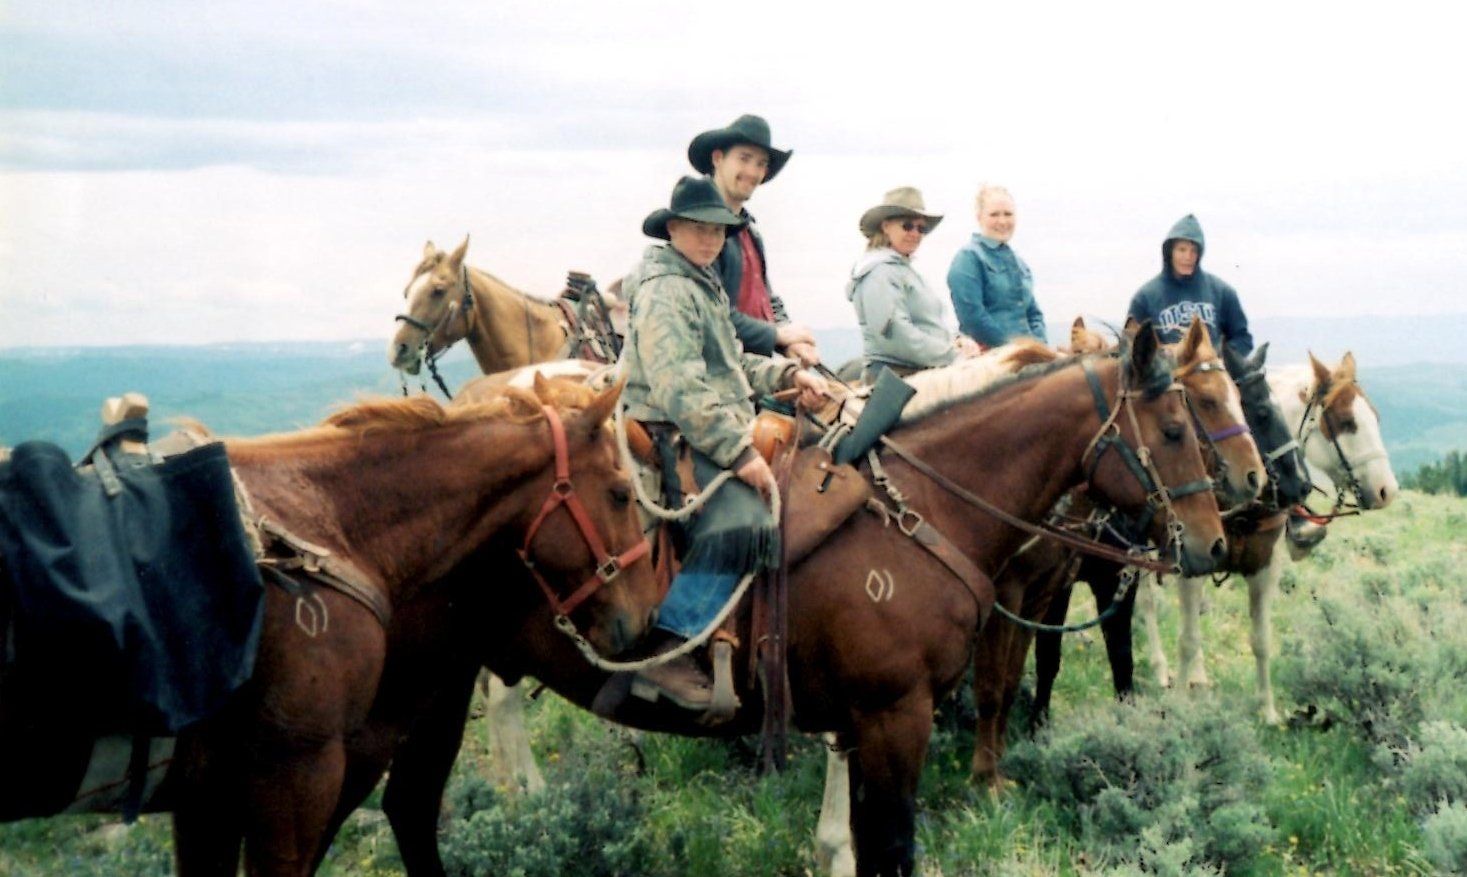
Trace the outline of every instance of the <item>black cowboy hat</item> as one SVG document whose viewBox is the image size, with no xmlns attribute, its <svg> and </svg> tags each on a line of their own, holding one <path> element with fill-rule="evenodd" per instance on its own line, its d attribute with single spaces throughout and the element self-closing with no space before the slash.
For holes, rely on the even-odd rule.
<svg viewBox="0 0 1467 877">
<path fill-rule="evenodd" d="M 792 150 L 778 150 L 771 145 L 770 128 L 766 120 L 759 116 L 746 114 L 738 118 L 727 127 L 703 132 L 693 139 L 688 148 L 688 157 L 693 167 L 705 174 L 711 174 L 713 170 L 712 153 L 716 150 L 727 150 L 734 145 L 748 144 L 762 148 L 769 153 L 769 163 L 764 182 L 772 181 L 792 154 Z"/>
<path fill-rule="evenodd" d="M 681 218 L 703 222 L 739 227 L 745 223 L 742 219 L 730 211 L 711 180 L 705 177 L 684 176 L 673 187 L 669 208 L 659 208 L 646 217 L 642 227 L 645 235 L 670 241 L 667 224 L 671 218 Z"/>
</svg>

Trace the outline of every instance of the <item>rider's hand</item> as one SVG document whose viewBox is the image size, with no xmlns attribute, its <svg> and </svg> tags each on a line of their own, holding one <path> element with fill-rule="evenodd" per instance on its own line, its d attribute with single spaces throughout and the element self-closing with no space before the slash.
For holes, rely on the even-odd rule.
<svg viewBox="0 0 1467 877">
<path fill-rule="evenodd" d="M 785 347 L 784 351 L 785 355 L 798 361 L 802 367 L 809 367 L 819 363 L 820 358 L 815 345 L 804 342 L 796 342 Z"/>
<path fill-rule="evenodd" d="M 750 460 L 738 468 L 735 473 L 738 478 L 756 489 L 762 494 L 767 494 L 772 487 L 774 480 L 772 471 L 764 458 L 756 453 L 752 456 Z"/>
<path fill-rule="evenodd" d="M 827 401 L 829 390 L 827 382 L 820 376 L 804 370 L 796 370 L 793 377 L 793 386 L 801 391 L 799 397 L 799 403 L 809 410 L 814 410 L 823 406 Z"/>
<path fill-rule="evenodd" d="M 786 349 L 791 345 L 808 344 L 814 347 L 815 341 L 812 331 L 803 325 L 793 324 L 784 324 L 776 326 L 775 348 Z"/>
<path fill-rule="evenodd" d="M 973 339 L 967 336 L 959 334 L 955 340 L 955 346 L 961 358 L 970 358 L 979 355 L 982 351 L 982 347 Z"/>
</svg>

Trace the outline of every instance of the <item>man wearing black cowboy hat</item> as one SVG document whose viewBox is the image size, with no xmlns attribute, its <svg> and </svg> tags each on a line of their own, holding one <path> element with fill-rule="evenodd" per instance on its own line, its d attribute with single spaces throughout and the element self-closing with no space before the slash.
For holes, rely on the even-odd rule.
<svg viewBox="0 0 1467 877">
<path fill-rule="evenodd" d="M 805 327 L 791 324 L 781 299 L 769 287 L 763 241 L 744 205 L 759 185 L 775 178 L 793 152 L 772 147 L 769 124 L 760 116 L 742 115 L 727 127 L 703 132 L 693 139 L 688 148 L 688 158 L 695 168 L 710 177 L 730 211 L 739 216 L 746 223 L 737 231 L 729 234 L 715 265 L 730 299 L 735 329 L 746 350 L 769 356 L 777 349 L 808 366 L 820 361 L 812 333 Z"/>
<path fill-rule="evenodd" d="M 701 632 L 715 617 L 743 575 L 775 567 L 781 558 L 778 526 L 759 494 L 774 487 L 771 469 L 753 447 L 754 395 L 798 387 L 807 406 L 821 403 L 826 387 L 822 378 L 800 370 L 797 364 L 745 352 L 736 339 L 727 295 L 712 264 L 723 247 L 726 231 L 743 225 L 708 178 L 684 177 L 675 185 L 669 207 L 654 211 L 644 220 L 643 233 L 669 242 L 648 247 L 640 264 L 622 281 L 631 314 L 621 364 L 626 385 L 622 397 L 629 418 L 674 427 L 691 449 L 697 483 L 707 485 L 725 469 L 736 475 L 718 488 L 687 528 L 688 543 L 680 570 L 660 608 L 658 626 L 663 641 L 653 644 L 659 653 Z M 709 679 L 689 655 L 639 673 L 667 699 L 686 709 L 705 711 L 712 699 Z M 614 708 L 615 677 L 596 707 L 604 713 Z"/>
</svg>

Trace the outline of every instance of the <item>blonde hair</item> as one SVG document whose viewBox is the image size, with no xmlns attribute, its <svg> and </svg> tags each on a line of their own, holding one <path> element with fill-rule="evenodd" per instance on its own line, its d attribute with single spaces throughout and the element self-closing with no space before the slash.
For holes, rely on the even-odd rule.
<svg viewBox="0 0 1467 877">
<path fill-rule="evenodd" d="M 891 242 L 887 235 L 883 231 L 878 228 L 874 233 L 868 236 L 867 250 L 874 250 L 890 246 Z"/>
<path fill-rule="evenodd" d="M 986 199 L 999 195 L 1006 196 L 1011 200 L 1014 200 L 1012 195 L 1004 186 L 995 184 L 985 183 L 981 183 L 976 198 L 976 208 L 977 212 L 981 213 L 983 209 Z"/>
</svg>

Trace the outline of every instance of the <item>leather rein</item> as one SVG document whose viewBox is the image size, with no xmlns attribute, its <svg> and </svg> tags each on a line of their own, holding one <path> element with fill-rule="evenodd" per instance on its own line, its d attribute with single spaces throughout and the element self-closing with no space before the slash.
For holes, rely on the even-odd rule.
<svg viewBox="0 0 1467 877">
<path fill-rule="evenodd" d="M 453 308 L 448 307 L 437 322 L 431 325 L 408 314 L 396 314 L 393 320 L 405 323 L 423 332 L 424 336 L 419 348 L 420 358 L 427 366 L 437 385 L 446 398 L 451 400 L 452 396 L 437 368 L 437 359 L 448 349 L 446 347 L 429 357 L 427 350 L 429 341 L 439 330 L 445 327 L 454 314 Z M 458 314 L 464 320 L 466 337 L 472 331 L 473 295 L 469 277 L 467 264 L 462 264 L 460 278 L 463 292 L 459 302 Z M 403 396 L 409 395 L 405 378 L 402 383 Z"/>
<path fill-rule="evenodd" d="M 1081 463 L 1093 453 L 1094 457 L 1086 473 L 1086 483 L 1090 483 L 1106 450 L 1116 449 L 1147 494 L 1146 525 L 1159 510 L 1168 516 L 1169 541 L 1180 553 L 1180 539 L 1185 529 L 1171 505 L 1171 500 L 1214 489 L 1212 480 L 1198 480 L 1173 488 L 1165 486 L 1151 461 L 1149 449 L 1143 444 L 1138 453 L 1122 437 L 1116 420 L 1123 409 L 1128 413 L 1136 436 L 1140 435 L 1131 401 L 1140 391 L 1126 388 L 1123 381 L 1114 409 L 1107 401 L 1092 364 L 1082 359 L 1081 364 L 1092 392 L 1102 425 L 1082 456 Z M 885 436 L 879 442 L 897 456 L 951 494 L 992 517 L 1021 531 L 1053 541 L 1088 555 L 1160 573 L 1178 573 L 1181 564 L 1154 560 L 1045 524 L 1032 523 L 1016 516 L 963 487 L 900 444 Z M 1174 383 L 1164 390 L 1182 392 L 1181 386 Z"/>
</svg>

